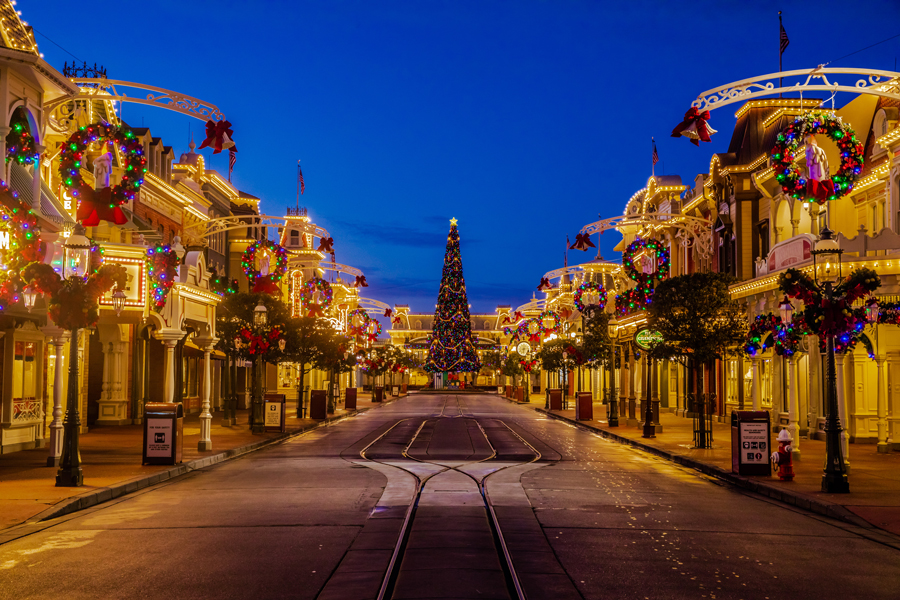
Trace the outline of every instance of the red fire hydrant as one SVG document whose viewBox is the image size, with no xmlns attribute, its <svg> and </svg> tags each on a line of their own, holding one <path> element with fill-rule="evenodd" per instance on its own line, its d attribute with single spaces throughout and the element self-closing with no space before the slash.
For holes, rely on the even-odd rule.
<svg viewBox="0 0 900 600">
<path fill-rule="evenodd" d="M 792 466 L 792 448 L 790 444 L 792 438 L 787 429 L 782 429 L 777 438 L 779 445 L 778 450 L 771 455 L 771 460 L 778 468 L 777 476 L 784 481 L 792 481 L 794 477 L 794 472 Z"/>
</svg>

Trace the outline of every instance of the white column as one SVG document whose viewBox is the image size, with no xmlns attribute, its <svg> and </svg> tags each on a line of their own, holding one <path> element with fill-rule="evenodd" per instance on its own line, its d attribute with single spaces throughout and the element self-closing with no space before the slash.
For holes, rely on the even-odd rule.
<svg viewBox="0 0 900 600">
<path fill-rule="evenodd" d="M 891 448 L 898 448 L 900 445 L 900 352 L 896 351 L 890 351 L 886 353 L 887 357 L 887 363 L 888 397 L 887 401 L 888 407 L 888 436 L 892 439 Z"/>
<path fill-rule="evenodd" d="M 800 430 L 798 421 L 799 417 L 797 387 L 798 389 L 797 366 L 798 356 L 795 354 L 787 357 L 788 375 L 788 415 L 789 424 L 787 428 L 793 440 L 791 444 L 793 450 L 792 453 L 795 458 L 800 458 Z"/>
<path fill-rule="evenodd" d="M 838 417 L 840 420 L 842 430 L 841 433 L 841 442 L 842 452 L 845 464 L 849 465 L 849 437 L 848 424 L 846 414 L 844 380 L 844 355 L 836 352 L 835 357 L 836 384 L 837 390 Z"/>
<path fill-rule="evenodd" d="M 817 426 L 817 418 L 823 414 L 822 408 L 823 396 L 821 384 L 822 360 L 822 356 L 819 350 L 819 338 L 816 336 L 808 336 L 808 367 L 807 371 L 808 379 L 808 412 L 807 417 L 809 424 L 809 436 L 812 440 L 814 435 L 818 433 Z"/>
<path fill-rule="evenodd" d="M 63 434 L 63 410 L 62 406 L 64 389 L 63 377 L 64 371 L 63 348 L 70 338 L 70 333 L 64 331 L 52 339 L 52 344 L 55 348 L 54 382 L 52 420 L 49 427 L 50 433 L 49 448 L 50 452 L 47 462 L 47 466 L 58 466 L 62 450 Z"/>
<path fill-rule="evenodd" d="M 164 396 L 164 401 L 168 403 L 173 403 L 175 395 L 175 348 L 178 342 L 178 339 L 163 339 L 166 349 L 165 377 Z"/>
<path fill-rule="evenodd" d="M 887 409 L 887 377 L 884 369 L 885 359 L 885 355 L 877 355 L 875 359 L 877 366 L 877 381 L 876 379 L 877 390 L 877 452 L 882 453 L 886 453 L 890 452 L 890 447 L 887 442 L 888 434 Z"/>
<path fill-rule="evenodd" d="M 761 410 L 760 389 L 760 383 L 759 358 L 754 356 L 752 359 L 752 375 L 751 392 L 752 408 L 755 412 Z"/>
<path fill-rule="evenodd" d="M 111 371 L 110 364 L 112 357 L 111 343 L 101 343 L 101 352 L 103 356 L 102 378 L 100 402 L 111 400 L 110 371 Z"/>
<path fill-rule="evenodd" d="M 204 346 L 204 377 L 202 407 L 200 418 L 200 439 L 198 443 L 198 451 L 208 451 L 212 449 L 211 436 L 211 424 L 212 416 L 210 412 L 211 363 L 211 355 L 212 345 Z"/>
</svg>

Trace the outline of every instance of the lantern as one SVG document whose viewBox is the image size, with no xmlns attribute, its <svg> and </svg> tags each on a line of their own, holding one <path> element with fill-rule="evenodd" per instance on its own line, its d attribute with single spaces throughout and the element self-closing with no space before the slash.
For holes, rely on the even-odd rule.
<svg viewBox="0 0 900 600">
<path fill-rule="evenodd" d="M 89 269 L 91 254 L 91 244 L 89 239 L 85 235 L 85 228 L 78 222 L 64 244 L 64 252 L 63 278 L 77 277 L 86 278 L 89 273 Z"/>
<path fill-rule="evenodd" d="M 267 323 L 267 309 L 264 305 L 260 303 L 255 307 L 254 312 L 254 324 L 258 327 L 264 327 Z"/>
<path fill-rule="evenodd" d="M 821 284 L 837 282 L 841 276 L 841 257 L 842 251 L 833 236 L 833 232 L 825 226 L 822 231 L 814 249 L 811 252 L 814 258 L 814 270 L 816 282 Z"/>
<path fill-rule="evenodd" d="M 122 309 L 123 311 L 125 305 L 126 297 L 125 293 L 121 290 L 117 288 L 112 295 L 112 305 L 117 317 L 121 315 Z"/>
<path fill-rule="evenodd" d="M 779 305 L 779 309 L 782 323 L 787 324 L 791 322 L 792 318 L 793 311 L 793 307 L 786 295 Z"/>
<path fill-rule="evenodd" d="M 876 324 L 878 320 L 879 316 L 879 306 L 877 301 L 874 297 L 870 297 L 865 305 L 866 317 L 868 324 Z M 27 300 L 26 303 L 27 306 Z"/>
</svg>

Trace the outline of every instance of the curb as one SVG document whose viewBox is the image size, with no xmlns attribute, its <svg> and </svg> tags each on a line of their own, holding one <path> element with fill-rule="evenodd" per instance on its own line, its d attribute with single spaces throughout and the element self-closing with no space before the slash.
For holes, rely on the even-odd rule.
<svg viewBox="0 0 900 600">
<path fill-rule="evenodd" d="M 154 485 L 186 474 L 190 472 L 233 459 L 308 432 L 317 428 L 362 414 L 380 406 L 372 406 L 343 415 L 328 417 L 324 420 L 274 437 L 227 450 L 220 453 L 191 461 L 151 475 L 130 479 L 115 485 L 101 488 L 63 500 L 19 525 L 32 524 L 77 512 Z M 379 404 L 383 406 L 394 402 L 396 398 Z"/>
<path fill-rule="evenodd" d="M 596 428 L 586 424 L 551 412 L 543 408 L 535 407 L 534 410 L 555 419 L 563 421 L 616 442 L 632 446 L 669 461 L 698 471 L 704 474 L 736 486 L 802 509 L 846 522 L 859 527 L 876 528 L 839 504 L 825 500 L 814 498 L 802 493 L 773 486 L 761 481 L 733 473 L 712 465 L 622 436 L 605 429 Z"/>
</svg>

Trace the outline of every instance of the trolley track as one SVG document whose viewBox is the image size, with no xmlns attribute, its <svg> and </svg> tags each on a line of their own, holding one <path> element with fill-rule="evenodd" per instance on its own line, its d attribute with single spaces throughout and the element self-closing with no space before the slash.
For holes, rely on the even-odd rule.
<svg viewBox="0 0 900 600">
<path fill-rule="evenodd" d="M 488 478 L 505 469 L 538 461 L 542 457 L 540 452 L 500 419 L 483 419 L 466 413 L 458 397 L 454 397 L 455 408 L 449 399 L 444 402 L 439 413 L 426 417 L 411 417 L 400 420 L 364 447 L 359 453 L 363 460 L 384 464 L 408 472 L 416 480 L 416 488 L 413 499 L 406 511 L 394 549 L 377 596 L 378 600 L 394 597 L 398 581 L 403 571 L 404 560 L 410 553 L 409 542 L 426 486 L 438 477 L 452 472 L 461 474 L 475 484 L 486 516 L 493 544 L 502 572 L 508 598 L 522 600 L 526 598 L 487 487 Z M 422 457 L 420 452 L 410 452 L 425 428 L 439 428 L 441 420 L 454 421 L 460 419 L 469 420 L 476 426 L 489 450 L 489 455 L 469 460 L 454 460 L 450 457 Z M 510 453 L 511 461 L 481 474 L 469 472 L 466 468 L 496 459 L 498 453 L 481 421 L 491 421 L 494 429 L 499 429 L 525 447 L 532 456 L 524 461 L 519 453 Z M 385 439 L 390 440 L 390 446 L 397 446 L 398 434 L 415 429 L 398 457 L 422 465 L 429 465 L 437 469 L 430 472 L 405 466 L 402 461 L 390 460 L 385 451 L 373 452 Z M 459 426 L 453 425 L 458 432 Z M 470 429 L 467 422 L 466 431 Z"/>
</svg>

